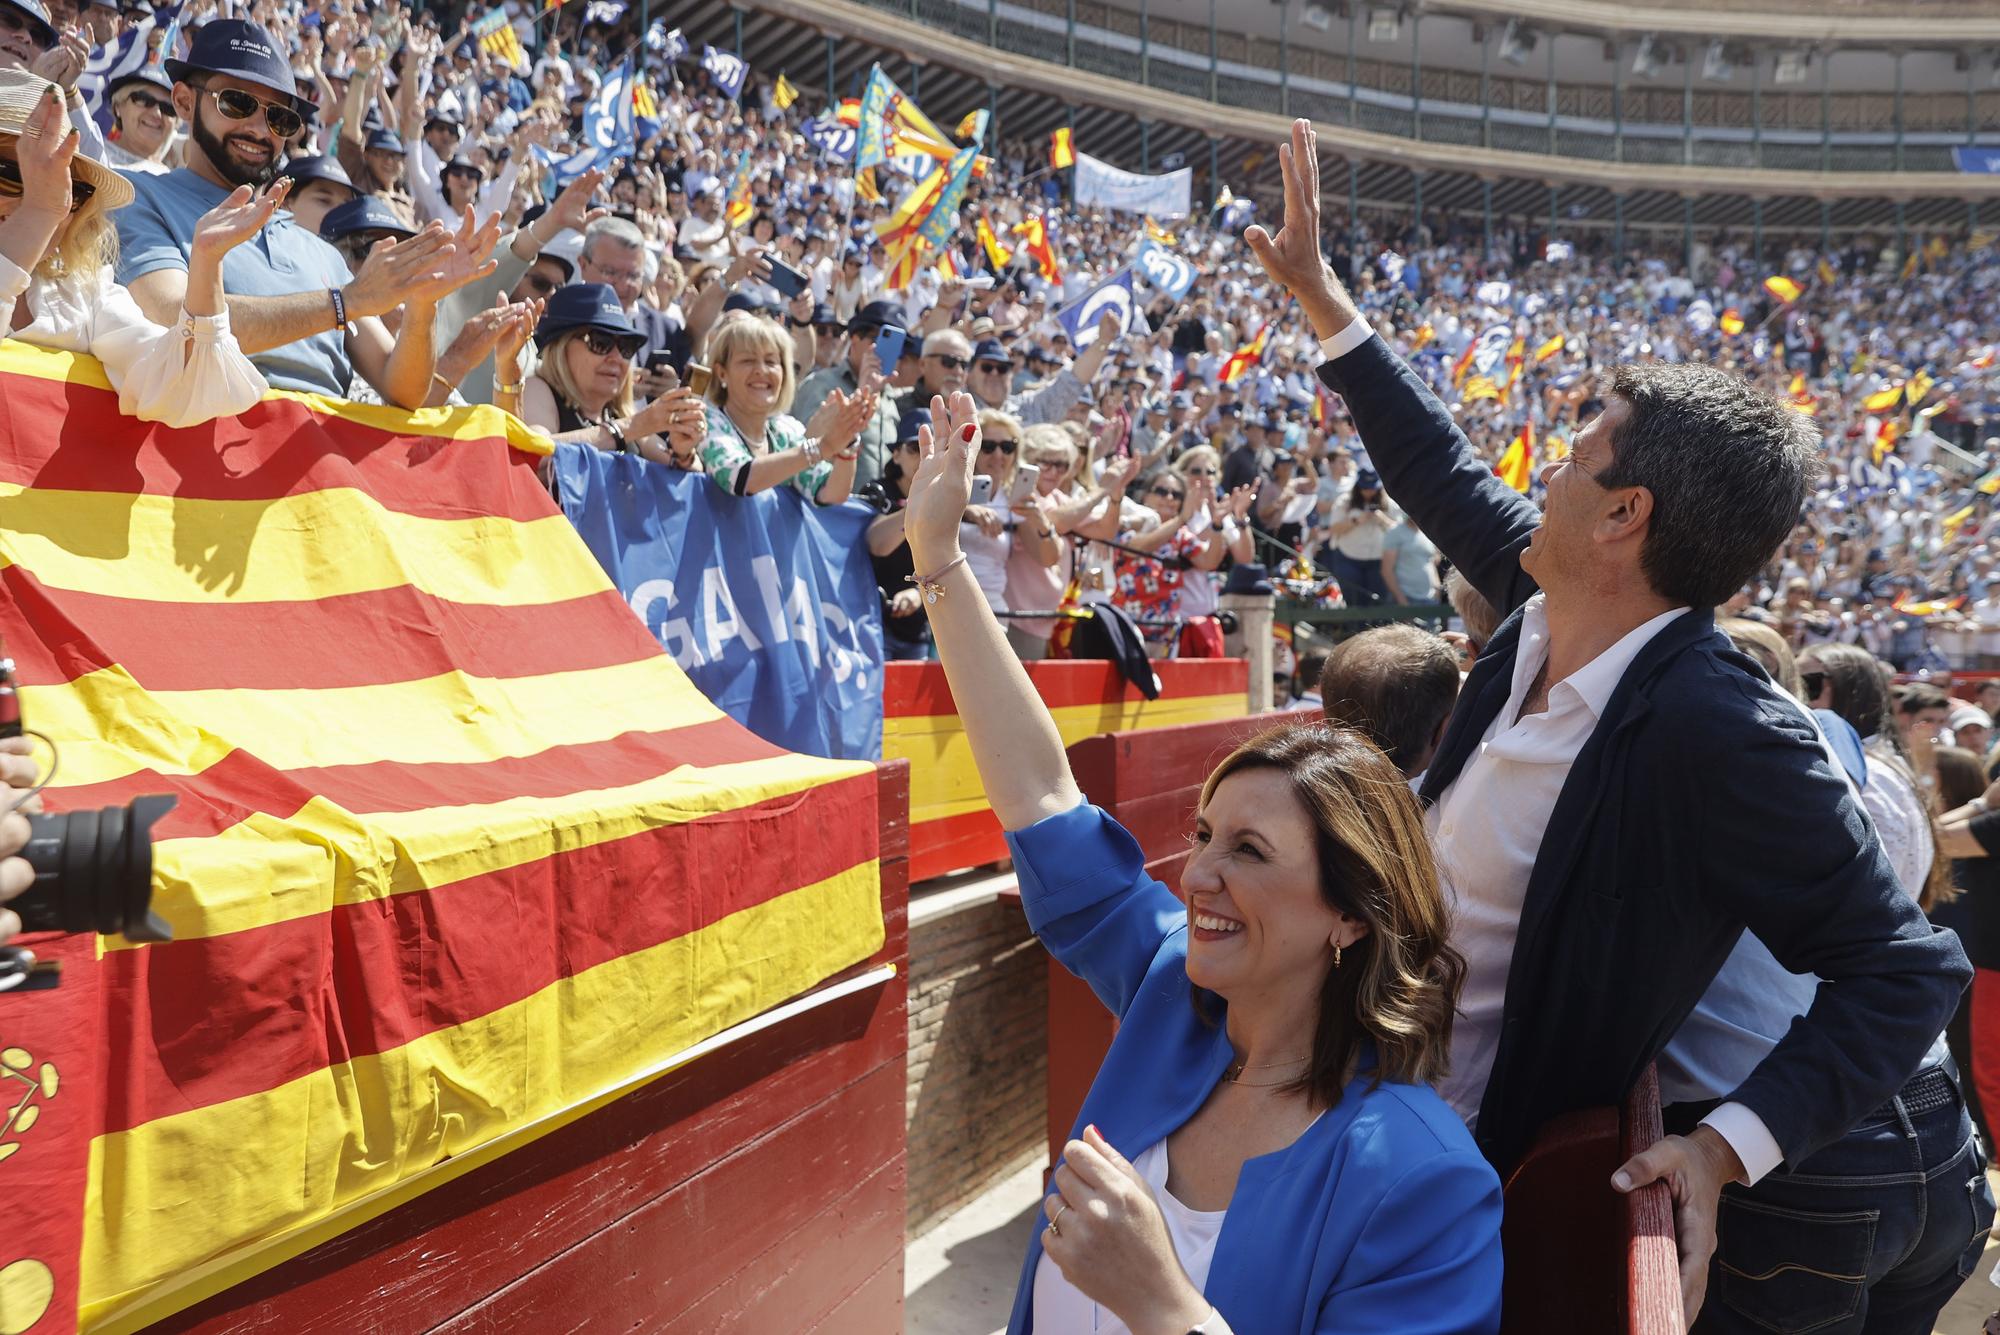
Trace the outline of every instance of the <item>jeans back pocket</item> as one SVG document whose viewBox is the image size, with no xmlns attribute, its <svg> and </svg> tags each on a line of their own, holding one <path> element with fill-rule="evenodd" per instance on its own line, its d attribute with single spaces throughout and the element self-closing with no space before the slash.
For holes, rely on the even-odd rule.
<svg viewBox="0 0 2000 1335">
<path fill-rule="evenodd" d="M 1817 1330 L 1852 1316 L 1859 1306 L 1867 1281 L 1881 1211 L 1816 1212 L 1777 1206 L 1725 1193 L 1720 1202 L 1717 1231 L 1726 1241 L 1726 1256 L 1717 1256 L 1714 1297 L 1762 1328 L 1791 1335 Z"/>
</svg>

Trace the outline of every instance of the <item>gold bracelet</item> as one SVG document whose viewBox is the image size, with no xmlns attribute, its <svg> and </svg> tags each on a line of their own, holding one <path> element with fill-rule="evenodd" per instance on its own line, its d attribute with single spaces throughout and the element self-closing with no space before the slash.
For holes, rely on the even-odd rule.
<svg viewBox="0 0 2000 1335">
<path fill-rule="evenodd" d="M 448 397 L 453 391 L 455 387 L 439 373 L 435 371 L 432 374 L 433 381 L 440 386 L 445 389 Z"/>
<path fill-rule="evenodd" d="M 934 604 L 947 592 L 942 584 L 943 577 L 958 566 L 966 563 L 968 557 L 962 553 L 933 574 L 927 577 L 921 577 L 913 573 L 905 577 L 906 582 L 916 586 L 927 604 Z"/>
<path fill-rule="evenodd" d="M 522 391 L 523 383 L 519 382 L 508 384 L 495 381 L 494 389 L 496 394 L 518 394 Z"/>
</svg>

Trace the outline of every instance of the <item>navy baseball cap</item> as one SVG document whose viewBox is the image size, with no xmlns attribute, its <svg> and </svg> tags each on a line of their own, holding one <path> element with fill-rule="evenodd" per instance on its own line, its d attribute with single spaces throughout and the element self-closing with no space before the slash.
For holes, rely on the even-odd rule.
<svg viewBox="0 0 2000 1335">
<path fill-rule="evenodd" d="M 312 155 L 290 159 L 285 165 L 282 173 L 294 182 L 295 187 L 313 181 L 325 181 L 344 187 L 351 192 L 351 196 L 361 193 L 334 155 Z"/>
<path fill-rule="evenodd" d="M 903 309 L 899 304 L 885 301 L 873 301 L 862 306 L 847 325 L 849 333 L 862 329 L 878 329 L 885 326 L 903 327 L 905 317 Z"/>
<path fill-rule="evenodd" d="M 178 82 L 189 82 L 194 74 L 213 73 L 242 79 L 281 93 L 296 105 L 300 100 L 288 57 L 268 31 L 256 23 L 238 19 L 214 19 L 196 30 L 187 59 L 168 59 L 163 62 L 167 74 Z M 8 0 L 20 7 L 37 0 Z"/>
<path fill-rule="evenodd" d="M 401 155 L 404 151 L 404 146 L 398 135 L 392 130 L 384 128 L 371 130 L 365 139 L 365 150 L 370 151 L 386 151 Z"/>
<path fill-rule="evenodd" d="M 1004 346 L 997 340 L 988 338 L 977 343 L 973 351 L 973 362 L 1004 363 L 1010 367 L 1014 364 L 1014 359 Z"/>
<path fill-rule="evenodd" d="M 556 336 L 568 330 L 578 328 L 597 328 L 622 336 L 642 337 L 642 333 L 626 314 L 614 290 L 607 284 L 567 284 L 548 297 L 543 316 L 534 335 L 537 348 L 545 349 Z"/>
<path fill-rule="evenodd" d="M 333 242 L 350 234 L 373 231 L 388 231 L 401 239 L 413 236 L 415 232 L 383 201 L 371 195 L 361 195 L 329 210 L 323 219 L 320 228 L 320 237 Z"/>
<path fill-rule="evenodd" d="M 932 420 L 930 411 L 927 406 L 906 407 L 898 417 L 894 444 L 918 439 L 920 429 L 931 425 Z"/>
<path fill-rule="evenodd" d="M 106 90 L 107 97 L 114 97 L 125 88 L 137 84 L 144 84 L 170 94 L 174 83 L 157 67 L 149 64 L 119 77 L 110 82 Z"/>
<path fill-rule="evenodd" d="M 837 329 L 842 327 L 834 308 L 827 302 L 817 302 L 814 307 L 810 322 L 816 328 L 832 327 Z"/>
</svg>

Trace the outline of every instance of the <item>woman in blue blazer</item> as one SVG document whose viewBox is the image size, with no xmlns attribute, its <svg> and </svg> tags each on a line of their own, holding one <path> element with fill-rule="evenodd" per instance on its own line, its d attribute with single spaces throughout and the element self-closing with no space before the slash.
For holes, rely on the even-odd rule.
<svg viewBox="0 0 2000 1335">
<path fill-rule="evenodd" d="M 934 636 L 990 802 L 1009 834 L 1030 923 L 1044 944 L 1119 1017 L 1119 1029 L 1056 1170 L 1025 1263 L 1009 1331 L 1071 1332 L 1439 1335 L 1497 1330 L 1501 1297 L 1500 1183 L 1460 1121 L 1427 1085 L 1443 1071 L 1463 963 L 1445 940 L 1447 916 L 1417 805 L 1398 770 L 1354 733 L 1321 727 L 1273 730 L 1244 745 L 1204 785 L 1179 899 L 1146 873 L 1141 849 L 1117 823 L 1080 799 L 1058 735 L 956 547 L 980 440 L 973 399 L 934 400 L 905 526 Z"/>
</svg>

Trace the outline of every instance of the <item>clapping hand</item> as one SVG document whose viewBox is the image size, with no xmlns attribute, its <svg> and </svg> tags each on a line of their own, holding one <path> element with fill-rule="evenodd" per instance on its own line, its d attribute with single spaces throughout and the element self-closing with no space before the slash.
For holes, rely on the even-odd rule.
<svg viewBox="0 0 2000 1335">
<path fill-rule="evenodd" d="M 919 443 L 920 459 L 905 508 L 905 534 L 917 572 L 924 573 L 939 569 L 957 556 L 959 523 L 966 517 L 974 466 L 980 451 L 981 433 L 978 423 L 978 404 L 963 390 L 946 399 L 935 395 L 930 405 L 931 424 L 920 428 Z"/>
<path fill-rule="evenodd" d="M 415 305 L 433 304 L 452 292 L 493 272 L 498 262 L 490 257 L 500 238 L 499 215 L 490 213 L 483 224 L 475 224 L 474 212 L 468 207 L 457 231 L 451 235 L 450 243 L 435 252 L 436 262 L 419 273 L 402 295 L 402 301 Z"/>
<path fill-rule="evenodd" d="M 546 303 L 541 298 L 518 303 L 506 303 L 504 296 L 496 299 L 496 309 L 505 311 L 508 315 L 500 324 L 493 346 L 496 367 L 495 378 L 497 383 L 517 383 L 521 374 L 520 355 L 540 322 Z"/>
<path fill-rule="evenodd" d="M 851 395 L 837 389 L 831 391 L 813 415 L 806 429 L 808 437 L 819 439 L 823 452 L 830 455 L 840 455 L 850 448 L 875 411 L 879 400 L 880 377 L 868 376 Z"/>
<path fill-rule="evenodd" d="M 90 42 L 73 28 L 61 33 L 56 44 L 36 57 L 29 67 L 29 72 L 38 77 L 48 79 L 66 89 L 73 88 L 89 59 L 91 48 Z"/>
<path fill-rule="evenodd" d="M 192 252 L 218 258 L 254 236 L 262 229 L 285 199 L 292 183 L 289 177 L 281 177 L 262 190 L 255 190 L 249 185 L 242 185 L 197 221 L 191 245 Z"/>
<path fill-rule="evenodd" d="M 71 206 L 71 166 L 80 141 L 80 132 L 70 125 L 63 93 L 53 82 L 38 102 L 15 146 L 22 180 L 23 200 L 15 215 L 30 209 L 45 216 L 52 225 L 67 217 Z M 32 270 L 41 258 L 38 250 L 32 263 L 22 266 Z"/>
</svg>

